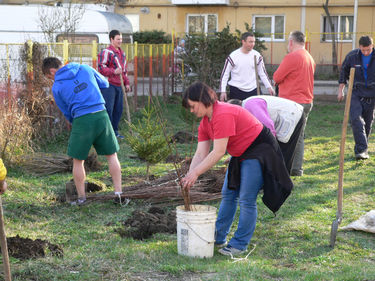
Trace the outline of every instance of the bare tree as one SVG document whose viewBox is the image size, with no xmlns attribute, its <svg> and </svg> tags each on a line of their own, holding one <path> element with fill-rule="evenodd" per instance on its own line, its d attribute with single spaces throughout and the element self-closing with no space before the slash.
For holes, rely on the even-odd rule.
<svg viewBox="0 0 375 281">
<path fill-rule="evenodd" d="M 332 70 L 336 73 L 338 72 L 337 59 L 336 38 L 337 40 L 336 36 L 334 24 L 332 20 L 332 18 L 329 11 L 329 0 L 326 0 L 325 4 L 323 4 L 323 8 L 327 16 L 328 23 L 333 34 L 331 38 L 332 40 L 332 63 L 333 65 Z"/>
<path fill-rule="evenodd" d="M 62 33 L 67 40 L 70 36 L 74 42 L 73 36 L 84 14 L 85 10 L 83 4 L 73 4 L 69 2 L 66 7 L 42 7 L 38 10 L 39 22 L 39 26 L 44 34 L 45 38 L 48 42 L 54 42 L 56 32 Z"/>
</svg>

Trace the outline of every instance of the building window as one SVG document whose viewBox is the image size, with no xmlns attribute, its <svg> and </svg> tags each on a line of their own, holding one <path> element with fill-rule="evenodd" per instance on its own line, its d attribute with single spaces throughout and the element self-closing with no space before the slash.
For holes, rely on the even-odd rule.
<svg viewBox="0 0 375 281">
<path fill-rule="evenodd" d="M 215 14 L 188 14 L 187 17 L 187 32 L 190 33 L 204 33 L 211 34 L 217 32 L 217 15 Z"/>
<path fill-rule="evenodd" d="M 285 17 L 280 15 L 257 15 L 253 16 L 253 27 L 255 31 L 263 34 L 263 37 L 258 39 L 269 41 L 284 41 L 285 39 Z"/>
<path fill-rule="evenodd" d="M 322 41 L 332 41 L 333 38 L 336 38 L 337 41 L 352 41 L 353 29 L 353 16 L 350 16 L 338 15 L 336 16 L 331 16 L 332 22 L 333 22 L 334 30 L 332 30 L 328 20 L 328 16 L 323 16 L 323 30 Z"/>
</svg>

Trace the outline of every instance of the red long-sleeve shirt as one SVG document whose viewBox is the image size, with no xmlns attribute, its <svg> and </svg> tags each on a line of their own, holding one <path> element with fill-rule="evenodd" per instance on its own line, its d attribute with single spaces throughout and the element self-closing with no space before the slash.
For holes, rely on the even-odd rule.
<svg viewBox="0 0 375 281">
<path fill-rule="evenodd" d="M 312 102 L 313 98 L 314 77 L 315 67 L 315 63 L 311 55 L 304 48 L 290 53 L 285 56 L 280 65 L 273 76 L 274 81 L 279 85 L 279 97 L 285 98 L 301 104 L 308 104 Z"/>
<path fill-rule="evenodd" d="M 122 73 L 125 86 L 126 85 L 130 85 L 129 80 L 127 76 L 126 61 L 126 57 L 125 53 L 120 49 L 122 48 L 116 49 L 112 45 L 102 50 L 98 55 L 98 71 L 103 75 L 107 77 L 110 84 L 117 86 L 121 86 L 120 75 L 114 74 L 115 68 L 121 67 L 123 71 Z"/>
</svg>

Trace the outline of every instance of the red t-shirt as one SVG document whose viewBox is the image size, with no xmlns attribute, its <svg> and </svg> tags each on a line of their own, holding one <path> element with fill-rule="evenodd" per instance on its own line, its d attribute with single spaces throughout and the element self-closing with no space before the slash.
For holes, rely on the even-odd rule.
<svg viewBox="0 0 375 281">
<path fill-rule="evenodd" d="M 201 120 L 198 130 L 198 142 L 224 138 L 228 138 L 227 150 L 230 155 L 237 157 L 241 155 L 253 142 L 258 137 L 264 126 L 249 112 L 240 106 L 219 102 L 215 102 L 213 106 L 213 112 L 211 120 L 206 116 Z"/>
</svg>

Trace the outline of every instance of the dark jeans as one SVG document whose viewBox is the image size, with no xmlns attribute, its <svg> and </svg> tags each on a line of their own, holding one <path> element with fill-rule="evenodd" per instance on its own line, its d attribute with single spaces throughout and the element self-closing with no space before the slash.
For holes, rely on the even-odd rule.
<svg viewBox="0 0 375 281">
<path fill-rule="evenodd" d="M 368 140 L 371 130 L 374 117 L 375 98 L 370 98 L 360 97 L 356 95 L 352 95 L 351 101 L 350 112 L 350 121 L 353 133 L 355 144 L 354 150 L 355 154 L 361 153 L 367 150 L 368 146 Z"/>
<path fill-rule="evenodd" d="M 249 98 L 247 97 L 256 96 L 257 94 L 257 88 L 249 92 L 245 92 L 241 90 L 236 87 L 233 86 L 229 86 L 229 98 L 232 99 L 236 99 L 243 100 Z"/>
<path fill-rule="evenodd" d="M 117 86 L 110 84 L 109 83 L 109 88 L 107 88 L 101 89 L 102 95 L 105 101 L 106 110 L 107 110 L 113 129 L 116 135 L 117 135 L 119 130 L 118 126 L 120 121 L 123 110 L 123 94 L 121 86 Z"/>
<path fill-rule="evenodd" d="M 304 113 L 305 121 L 302 126 L 301 132 L 296 145 L 294 159 L 292 165 L 291 171 L 295 170 L 297 172 L 303 172 L 303 168 L 302 168 L 304 157 L 304 143 L 305 133 L 304 133 L 308 117 L 309 114 L 313 106 L 313 102 L 310 104 L 301 104 L 304 108 Z"/>
<path fill-rule="evenodd" d="M 300 134 L 301 136 L 301 131 L 304 126 L 305 122 L 305 118 L 304 114 L 303 114 L 296 126 L 292 135 L 287 143 L 283 143 L 278 141 L 281 151 L 283 155 L 286 167 L 289 173 L 291 172 L 292 164 L 294 160 L 296 148 L 299 138 Z"/>
</svg>

